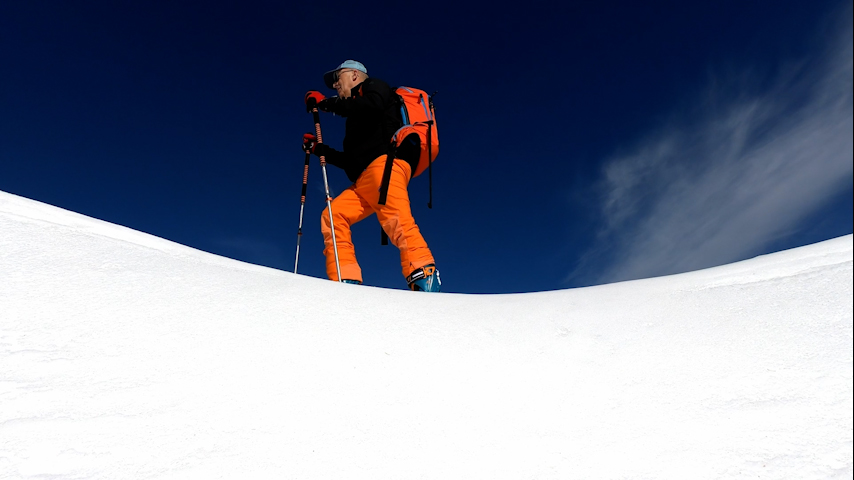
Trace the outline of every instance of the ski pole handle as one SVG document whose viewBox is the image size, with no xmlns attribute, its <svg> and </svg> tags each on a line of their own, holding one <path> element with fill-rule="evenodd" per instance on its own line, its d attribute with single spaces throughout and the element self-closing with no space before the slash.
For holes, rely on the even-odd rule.
<svg viewBox="0 0 854 480">
<path fill-rule="evenodd" d="M 319 111 L 315 105 L 312 109 L 313 119 L 314 119 L 316 135 L 318 144 L 323 143 L 321 129 L 320 124 L 320 120 Z M 326 163 L 325 159 L 325 155 L 319 155 L 321 165 L 325 166 Z M 310 102 L 314 103 L 313 98 Z"/>
<path fill-rule="evenodd" d="M 307 181 L 309 169 L 311 153 L 310 152 L 306 152 L 304 168 L 304 174 L 302 187 L 301 194 L 301 203 L 305 203 L 306 196 L 307 190 Z"/>
</svg>

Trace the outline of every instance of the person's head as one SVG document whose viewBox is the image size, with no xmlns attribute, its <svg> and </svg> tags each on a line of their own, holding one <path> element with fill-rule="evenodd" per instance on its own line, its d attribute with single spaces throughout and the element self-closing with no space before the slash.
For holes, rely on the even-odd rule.
<svg viewBox="0 0 854 480">
<path fill-rule="evenodd" d="M 368 78 L 366 67 L 362 63 L 352 60 L 347 60 L 340 65 L 335 69 L 328 72 L 324 75 L 324 82 L 328 87 L 336 90 L 339 97 L 347 97 L 351 96 L 351 91 L 353 87 L 361 83 Z"/>
</svg>

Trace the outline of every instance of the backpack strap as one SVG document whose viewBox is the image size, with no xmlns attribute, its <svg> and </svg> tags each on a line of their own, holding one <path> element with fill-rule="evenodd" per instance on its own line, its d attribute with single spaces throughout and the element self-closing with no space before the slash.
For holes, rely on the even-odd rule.
<svg viewBox="0 0 854 480">
<path fill-rule="evenodd" d="M 428 104 L 431 117 L 428 126 L 427 138 L 428 148 L 428 177 L 429 193 L 428 208 L 432 210 L 432 157 L 433 159 L 432 150 L 432 130 L 435 123 L 435 117 L 433 100 L 438 92 L 434 91 L 431 95 L 428 96 Z"/>
<path fill-rule="evenodd" d="M 396 152 L 396 147 L 395 142 L 391 142 L 384 167 L 383 175 L 381 183 L 380 192 L 378 203 L 380 205 L 385 205 L 387 200 L 388 191 L 393 164 L 394 156 Z M 388 236 L 384 229 L 381 228 L 381 245 L 388 245 Z"/>
<path fill-rule="evenodd" d="M 380 192 L 378 203 L 380 205 L 385 205 L 387 200 L 388 191 L 393 164 L 394 157 L 396 152 L 396 144 L 391 141 L 384 168 L 383 175 L 381 183 Z"/>
<path fill-rule="evenodd" d="M 428 185 L 429 193 L 428 208 L 432 210 L 432 133 L 433 121 L 431 120 L 428 125 L 427 137 L 428 157 Z"/>
</svg>

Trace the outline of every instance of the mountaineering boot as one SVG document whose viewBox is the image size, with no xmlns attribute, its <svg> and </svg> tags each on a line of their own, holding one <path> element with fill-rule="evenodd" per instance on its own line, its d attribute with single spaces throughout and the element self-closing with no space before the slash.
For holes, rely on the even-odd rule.
<svg viewBox="0 0 854 480">
<path fill-rule="evenodd" d="M 416 270 L 407 277 L 407 282 L 411 290 L 415 291 L 436 292 L 440 292 L 441 282 L 439 273 L 434 264 L 430 264 Z"/>
<path fill-rule="evenodd" d="M 342 283 L 351 284 L 361 285 L 363 283 L 357 280 L 344 279 L 340 282 Z"/>
</svg>

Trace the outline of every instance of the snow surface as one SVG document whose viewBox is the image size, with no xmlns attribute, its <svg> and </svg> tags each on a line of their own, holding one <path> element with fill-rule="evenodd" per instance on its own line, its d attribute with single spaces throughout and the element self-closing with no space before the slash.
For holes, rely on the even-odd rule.
<svg viewBox="0 0 854 480">
<path fill-rule="evenodd" d="M 852 236 L 693 273 L 586 288 L 514 295 L 429 294 L 340 284 L 235 261 L 0 191 L 0 478 L 139 479 L 736 479 L 852 479 Z"/>
</svg>

